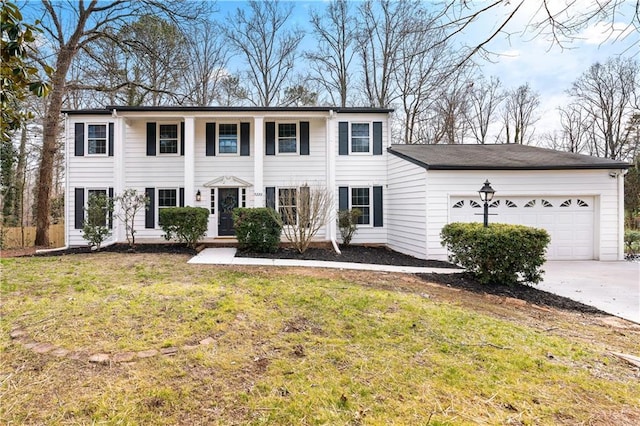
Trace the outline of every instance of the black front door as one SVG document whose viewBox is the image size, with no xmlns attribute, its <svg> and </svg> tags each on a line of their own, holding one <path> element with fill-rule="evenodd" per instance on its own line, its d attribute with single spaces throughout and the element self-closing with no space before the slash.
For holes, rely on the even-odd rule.
<svg viewBox="0 0 640 426">
<path fill-rule="evenodd" d="M 219 201 L 218 206 L 219 219 L 218 228 L 218 236 L 231 236 L 236 234 L 233 228 L 233 219 L 232 215 L 233 209 L 238 207 L 238 188 L 218 188 L 218 197 Z"/>
</svg>

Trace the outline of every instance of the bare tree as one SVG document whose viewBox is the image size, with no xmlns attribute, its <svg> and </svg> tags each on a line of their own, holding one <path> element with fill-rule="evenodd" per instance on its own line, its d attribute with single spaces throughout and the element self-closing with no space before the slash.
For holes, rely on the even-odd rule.
<svg viewBox="0 0 640 426">
<path fill-rule="evenodd" d="M 639 64 L 636 60 L 616 57 L 608 60 L 604 63 L 597 63 L 593 65 L 574 82 L 568 92 L 575 104 L 575 108 L 580 110 L 581 122 L 586 123 L 594 136 L 592 150 L 598 156 L 614 159 L 626 159 L 634 148 L 628 143 L 630 134 L 627 123 L 634 113 L 638 113 L 639 109 L 638 101 L 640 80 Z"/>
<path fill-rule="evenodd" d="M 42 25 L 52 47 L 53 53 L 43 49 L 42 54 L 49 54 L 53 61 L 55 70 L 51 77 L 51 91 L 47 101 L 46 114 L 44 120 L 43 144 L 39 172 L 37 195 L 36 245 L 49 245 L 48 227 L 50 223 L 51 191 L 52 187 L 54 159 L 58 151 L 57 137 L 59 132 L 61 111 L 67 88 L 67 76 L 72 63 L 79 51 L 87 49 L 98 40 L 111 36 L 110 28 L 118 27 L 154 10 L 161 14 L 167 12 L 175 19 L 179 17 L 198 17 L 202 12 L 203 4 L 191 4 L 190 8 L 178 7 L 175 1 L 128 0 L 100 1 L 96 0 L 59 3 L 48 0 L 42 0 L 43 16 Z"/>
<path fill-rule="evenodd" d="M 303 37 L 304 33 L 299 29 L 287 30 L 285 25 L 292 14 L 293 4 L 282 5 L 278 0 L 270 0 L 262 2 L 251 0 L 249 4 L 249 12 L 239 8 L 231 19 L 229 26 L 225 27 L 224 32 L 231 45 L 241 56 L 246 62 L 248 69 L 246 73 L 247 81 L 251 89 L 249 101 L 258 106 L 272 106 L 278 104 L 296 61 L 298 54 L 297 49 Z"/>
<path fill-rule="evenodd" d="M 469 106 L 469 93 L 473 87 L 468 75 L 459 73 L 446 85 L 437 93 L 437 97 L 431 108 L 431 117 L 429 121 L 432 128 L 431 135 L 431 143 L 459 144 L 463 143 L 469 132 L 469 123 L 466 117 Z"/>
<path fill-rule="evenodd" d="M 564 107 L 558 108 L 563 136 L 563 143 L 560 149 L 570 152 L 579 153 L 583 151 L 588 143 L 589 136 L 593 134 L 593 120 L 587 119 L 585 112 L 580 105 L 574 102 Z"/>
<path fill-rule="evenodd" d="M 483 77 L 475 81 L 468 93 L 468 107 L 465 115 L 469 125 L 469 130 L 478 144 L 486 144 L 487 138 L 490 125 L 496 121 L 498 109 L 505 97 L 505 95 L 501 88 L 501 80 L 497 77 L 491 76 L 488 81 Z"/>
<path fill-rule="evenodd" d="M 528 83 L 508 91 L 506 97 L 502 112 L 504 129 L 506 133 L 506 143 L 526 144 L 530 142 L 534 132 L 529 133 L 530 128 L 540 118 L 535 116 L 536 109 L 539 105 L 539 95 L 531 89 Z"/>
<path fill-rule="evenodd" d="M 300 253 L 304 253 L 307 249 L 320 228 L 326 224 L 330 210 L 334 204 L 331 192 L 325 187 L 311 187 L 305 184 L 297 188 L 286 188 L 280 189 L 279 196 L 279 210 L 284 225 L 282 231 L 285 237 Z"/>
<path fill-rule="evenodd" d="M 347 0 L 332 0 L 327 6 L 323 16 L 312 10 L 310 22 L 312 27 L 312 33 L 315 37 L 317 42 L 317 50 L 305 53 L 306 58 L 310 60 L 314 75 L 313 79 L 319 83 L 327 92 L 331 100 L 332 105 L 347 106 L 349 99 L 349 88 L 351 83 L 352 65 L 355 54 L 354 46 L 356 42 L 356 24 Z"/>
</svg>

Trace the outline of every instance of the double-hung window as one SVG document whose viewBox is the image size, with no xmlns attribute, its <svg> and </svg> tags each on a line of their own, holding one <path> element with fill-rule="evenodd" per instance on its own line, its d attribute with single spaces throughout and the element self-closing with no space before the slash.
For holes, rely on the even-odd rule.
<svg viewBox="0 0 640 426">
<path fill-rule="evenodd" d="M 370 127 L 369 123 L 351 123 L 351 153 L 366 153 L 370 152 Z"/>
<path fill-rule="evenodd" d="M 178 124 L 160 124 L 158 129 L 159 141 L 159 154 L 179 154 L 179 147 Z"/>
<path fill-rule="evenodd" d="M 88 210 L 88 215 L 87 220 L 91 225 L 98 226 L 106 226 L 107 222 L 107 206 L 105 205 L 102 212 Z M 107 195 L 107 191 L 103 189 L 89 189 L 87 192 L 87 202 L 88 204 L 93 197 L 103 197 L 106 199 Z"/>
<path fill-rule="evenodd" d="M 235 124 L 230 124 L 221 123 L 219 126 L 218 139 L 219 137 L 219 154 L 238 154 L 238 125 L 234 123 Z"/>
<path fill-rule="evenodd" d="M 370 188 L 351 188 L 351 209 L 360 209 L 361 214 L 358 218 L 357 224 L 367 225 L 371 224 L 370 219 L 371 207 Z"/>
<path fill-rule="evenodd" d="M 278 123 L 277 128 L 277 137 L 278 153 L 297 153 L 297 123 Z"/>
<path fill-rule="evenodd" d="M 278 198 L 279 212 L 282 219 L 283 225 L 297 225 L 297 190 L 294 188 L 280 188 L 278 191 Z"/>
<path fill-rule="evenodd" d="M 90 155 L 103 155 L 107 154 L 107 124 L 87 124 L 87 153 Z"/>
</svg>

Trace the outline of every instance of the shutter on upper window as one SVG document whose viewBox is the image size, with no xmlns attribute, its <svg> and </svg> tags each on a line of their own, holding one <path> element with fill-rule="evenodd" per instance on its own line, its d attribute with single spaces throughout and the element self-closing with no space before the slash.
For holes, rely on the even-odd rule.
<svg viewBox="0 0 640 426">
<path fill-rule="evenodd" d="M 145 193 L 149 201 L 145 216 L 145 228 L 150 229 L 155 228 L 155 188 L 145 188 Z"/>
<path fill-rule="evenodd" d="M 349 208 L 349 188 L 347 187 L 339 187 L 339 210 L 348 210 Z"/>
<path fill-rule="evenodd" d="M 205 133 L 206 147 L 206 156 L 216 156 L 216 123 L 214 122 L 212 123 L 206 123 Z"/>
<path fill-rule="evenodd" d="M 275 155 L 275 122 L 265 122 L 265 155 Z"/>
<path fill-rule="evenodd" d="M 109 229 L 113 229 L 113 208 L 109 210 L 108 215 L 108 225 Z M 109 186 L 108 191 L 108 199 L 112 202 L 113 202 L 114 194 L 114 188 Z"/>
<path fill-rule="evenodd" d="M 275 209 L 276 205 L 275 200 L 275 187 L 266 187 L 265 191 L 266 197 L 266 207 L 270 208 Z"/>
<path fill-rule="evenodd" d="M 181 121 L 180 126 L 180 155 L 183 156 L 185 155 L 184 150 L 185 152 L 185 123 Z"/>
<path fill-rule="evenodd" d="M 108 126 L 108 156 L 113 156 L 114 154 L 114 123 L 109 123 Z"/>
<path fill-rule="evenodd" d="M 300 127 L 300 155 L 310 155 L 309 138 L 309 122 L 304 121 L 299 123 Z"/>
<path fill-rule="evenodd" d="M 349 151 L 348 128 L 348 122 L 339 122 L 339 155 L 348 155 Z"/>
<path fill-rule="evenodd" d="M 383 197 L 382 186 L 373 186 L 373 227 L 383 227 Z"/>
<path fill-rule="evenodd" d="M 156 156 L 156 122 L 148 122 L 147 125 L 146 153 L 147 156 Z"/>
<path fill-rule="evenodd" d="M 184 207 L 185 205 L 185 192 L 184 188 L 179 188 L 179 207 Z"/>
<path fill-rule="evenodd" d="M 373 155 L 382 155 L 382 122 L 373 122 Z"/>
<path fill-rule="evenodd" d="M 84 156 L 84 123 L 75 123 L 75 135 L 74 156 Z"/>
<path fill-rule="evenodd" d="M 84 188 L 75 188 L 74 199 L 74 229 L 82 229 L 84 220 Z"/>
<path fill-rule="evenodd" d="M 250 123 L 246 122 L 244 123 L 240 123 L 240 156 L 250 156 Z"/>
</svg>

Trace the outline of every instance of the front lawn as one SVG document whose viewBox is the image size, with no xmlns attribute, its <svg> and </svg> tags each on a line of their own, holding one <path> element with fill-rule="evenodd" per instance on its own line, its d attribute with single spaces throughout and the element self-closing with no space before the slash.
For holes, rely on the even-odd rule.
<svg viewBox="0 0 640 426">
<path fill-rule="evenodd" d="M 496 299 L 426 284 L 411 275 L 279 268 L 188 265 L 186 255 L 98 253 L 56 257 L 2 259 L 0 351 L 0 424 L 286 424 L 618 424 L 640 424 L 640 372 L 611 355 L 609 351 L 633 353 L 640 338 L 640 329 L 631 325 L 608 326 L 597 316 L 501 303 Z M 124 362 L 114 362 L 122 354 L 133 354 Z M 145 358 L 132 355 L 152 352 L 159 354 Z M 53 347 L 37 353 L 47 343 Z"/>
</svg>

